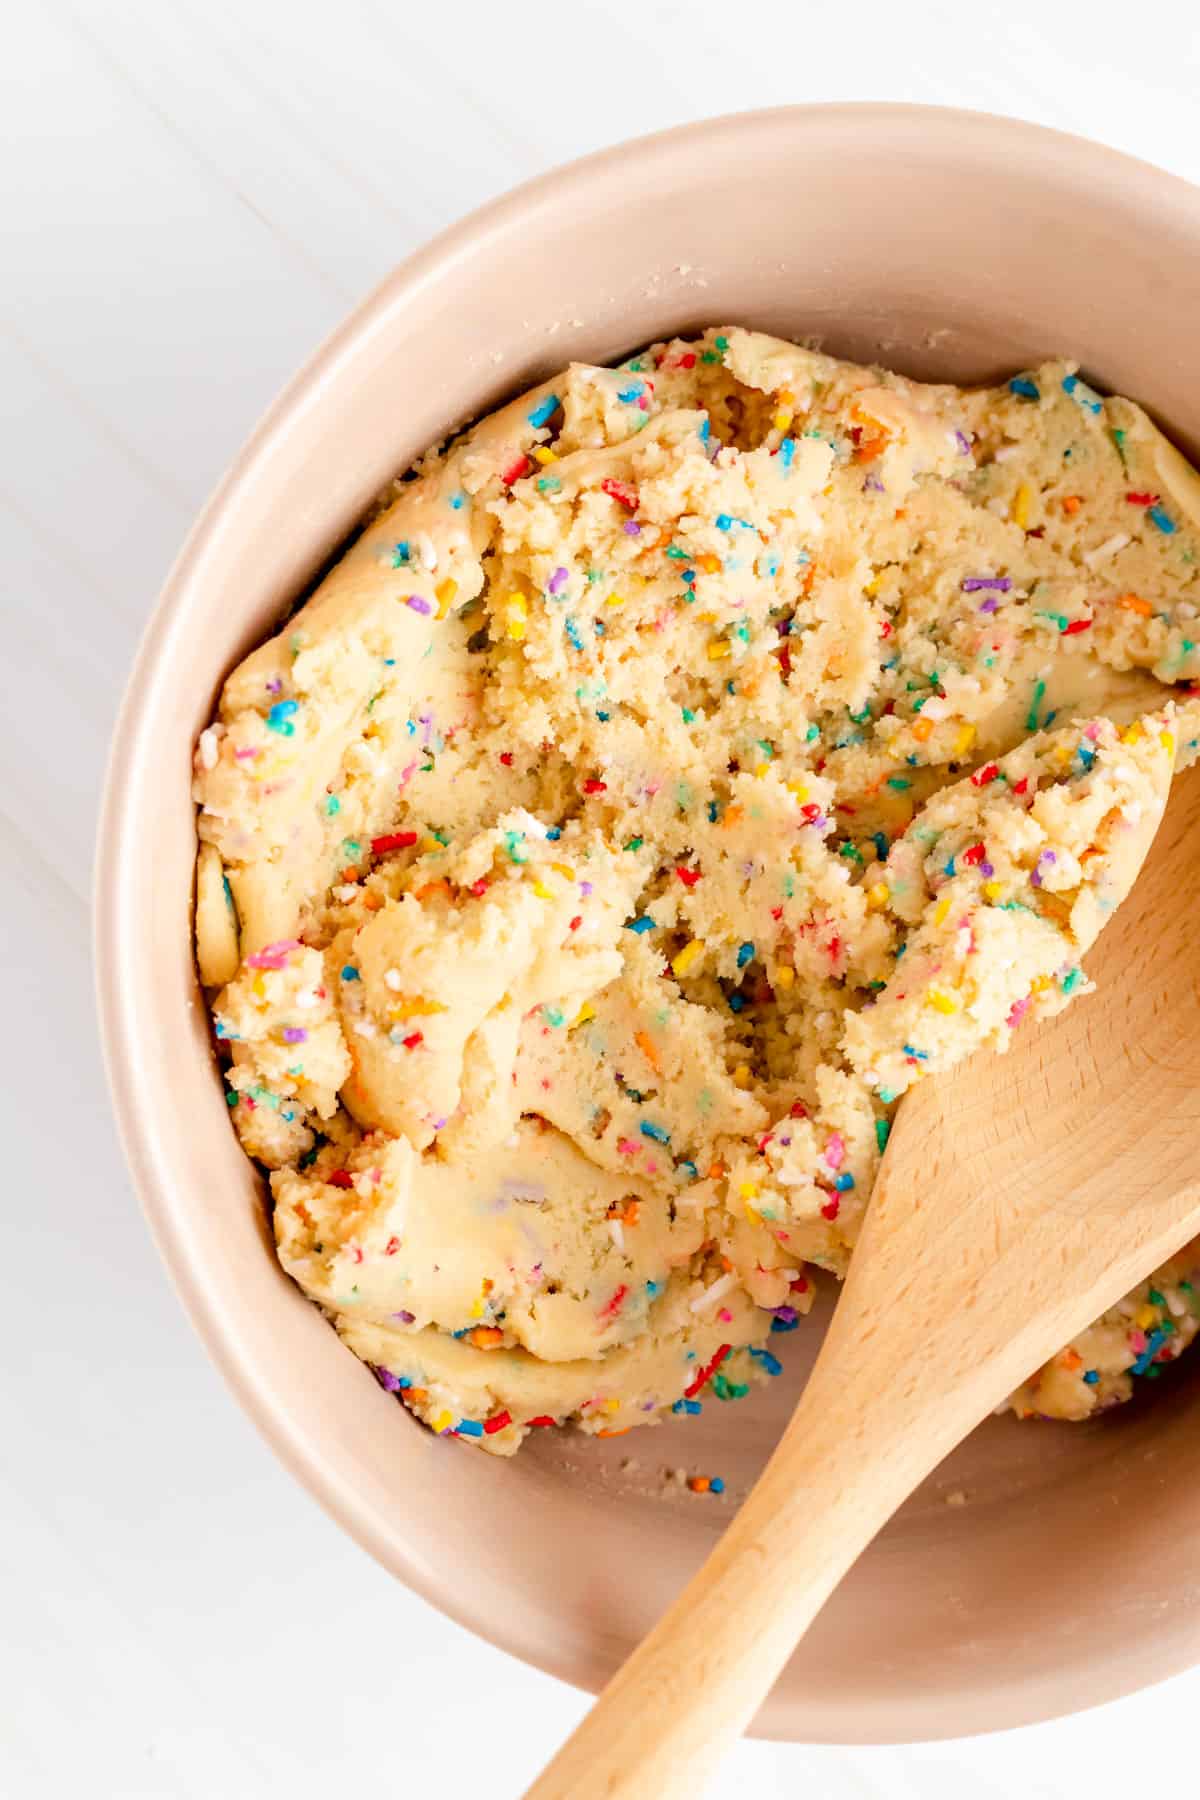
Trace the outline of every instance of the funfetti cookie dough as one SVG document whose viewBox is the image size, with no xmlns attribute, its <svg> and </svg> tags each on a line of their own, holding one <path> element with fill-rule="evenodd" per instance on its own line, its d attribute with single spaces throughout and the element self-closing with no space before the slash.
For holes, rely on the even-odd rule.
<svg viewBox="0 0 1200 1800">
<path fill-rule="evenodd" d="M 1134 404 L 1098 395 L 1063 361 L 978 392 L 920 384 L 732 328 L 652 348 L 615 371 L 576 364 L 419 463 L 285 628 L 234 671 L 197 749 L 197 940 L 237 1132 L 270 1176 L 280 1260 L 361 1358 L 433 1428 L 509 1454 L 531 1429 L 568 1420 L 601 1434 L 740 1395 L 780 1367 L 776 1351 L 810 1306 L 816 1270 L 845 1271 L 897 1105 L 907 1088 L 1060 1009 L 1086 990 L 1085 953 L 1136 877 L 1175 771 L 1195 759 L 1200 731 L 1200 482 Z M 1099 1321 L 1013 1398 L 1016 1411 L 1074 1418 L 1124 1397 L 1195 1335 L 1194 1247 Z"/>
</svg>

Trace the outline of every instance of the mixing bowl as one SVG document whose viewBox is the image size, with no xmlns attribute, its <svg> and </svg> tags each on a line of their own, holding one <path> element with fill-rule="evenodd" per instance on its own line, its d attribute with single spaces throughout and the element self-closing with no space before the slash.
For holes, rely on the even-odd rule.
<svg viewBox="0 0 1200 1800">
<path fill-rule="evenodd" d="M 194 846 L 190 755 L 227 669 L 276 625 L 387 479 L 433 439 L 574 358 L 604 362 L 678 329 L 737 321 L 925 377 L 986 381 L 1058 352 L 1078 356 L 1090 381 L 1140 399 L 1186 451 L 1200 448 L 1200 190 L 1096 145 L 987 115 L 875 105 L 787 109 L 711 121 L 613 149 L 531 183 L 455 227 L 389 277 L 320 351 L 272 409 L 204 512 L 170 577 L 140 652 L 116 735 L 100 840 L 96 938 L 103 1025 L 114 1098 L 136 1184 L 184 1303 L 235 1393 L 289 1467 L 378 1561 L 458 1620 L 529 1661 L 591 1689 L 606 1679 L 705 1554 L 761 1464 L 796 1394 L 816 1329 L 789 1338 L 787 1373 L 748 1400 L 609 1443 L 547 1431 L 508 1463 L 427 1434 L 379 1387 L 276 1265 L 260 1182 L 232 1134 L 193 967 L 189 921 Z M 917 1494 L 846 1580 L 794 1657 L 756 1724 L 762 1734 L 818 1741 L 898 1741 L 1012 1726 L 1114 1697 L 1200 1658 L 1200 1353 L 1120 1413 L 1082 1427 L 989 1420 Z M 672 1468 L 724 1476 L 726 1496 L 695 1495 L 663 1475 Z"/>
</svg>

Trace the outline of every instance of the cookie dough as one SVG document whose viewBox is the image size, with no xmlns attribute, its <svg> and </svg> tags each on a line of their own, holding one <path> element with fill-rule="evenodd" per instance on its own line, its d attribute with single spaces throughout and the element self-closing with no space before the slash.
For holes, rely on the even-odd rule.
<svg viewBox="0 0 1200 1800">
<path fill-rule="evenodd" d="M 1059 1010 L 1088 988 L 1081 959 L 1135 878 L 1175 772 L 1196 758 L 1200 739 L 1200 481 L 1135 404 L 1094 393 L 1070 362 L 1052 362 L 988 390 L 923 385 L 741 329 L 656 345 L 616 370 L 575 365 L 420 461 L 285 628 L 235 670 L 197 747 L 197 946 L 241 1142 L 269 1171 L 279 1258 L 356 1354 L 432 1428 L 510 1454 L 532 1428 L 570 1420 L 602 1434 L 738 1395 L 779 1369 L 778 1344 L 811 1305 L 817 1271 L 845 1272 L 898 1101 L 914 1082 Z M 1195 1335 L 1194 1247 L 1122 1302 L 1013 1396 L 1015 1410 L 1075 1419 L 1123 1398 Z"/>
</svg>

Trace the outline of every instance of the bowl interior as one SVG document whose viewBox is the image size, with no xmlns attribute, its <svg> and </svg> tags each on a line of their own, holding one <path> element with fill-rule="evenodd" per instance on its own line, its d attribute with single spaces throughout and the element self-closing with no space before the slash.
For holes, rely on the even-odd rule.
<svg viewBox="0 0 1200 1800">
<path fill-rule="evenodd" d="M 1141 399 L 1186 450 L 1200 448 L 1200 361 L 1186 359 L 1200 303 L 1200 194 L 1178 181 L 1096 147 L 1007 121 L 927 109 L 831 106 L 722 120 L 625 147 L 533 184 L 457 228 L 397 273 L 327 345 L 269 415 L 190 539 L 147 637 L 116 737 L 98 879 L 98 966 L 110 1070 L 128 1153 L 161 1247 L 210 1350 L 281 1455 L 379 1561 L 475 1629 L 565 1678 L 593 1687 L 608 1677 L 707 1551 L 773 1444 L 817 1341 L 813 1326 L 784 1340 L 785 1374 L 748 1400 L 610 1443 L 547 1432 L 509 1464 L 427 1436 L 358 1366 L 274 1262 L 259 1186 L 230 1129 L 193 972 L 188 924 L 193 846 L 189 754 L 227 668 L 270 629 L 385 480 L 449 427 L 576 357 L 607 361 L 657 336 L 700 324 L 742 322 L 927 377 L 986 380 L 1056 352 L 1078 356 L 1091 380 Z M 790 1664 L 757 1723 L 769 1735 L 847 1742 L 929 1737 L 1011 1725 L 1099 1701 L 1171 1672 L 1200 1654 L 1200 1353 L 1162 1380 L 1148 1399 L 1086 1428 L 989 1421 L 924 1486 L 852 1572 Z M 671 1468 L 725 1477 L 725 1498 L 693 1495 L 663 1476 Z M 144 882 L 146 843 L 155 845 L 155 879 Z"/>
</svg>

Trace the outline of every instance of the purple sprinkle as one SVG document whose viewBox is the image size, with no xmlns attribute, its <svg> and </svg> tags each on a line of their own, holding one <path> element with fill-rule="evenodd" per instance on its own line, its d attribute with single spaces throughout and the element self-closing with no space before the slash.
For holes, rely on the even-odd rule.
<svg viewBox="0 0 1200 1800">
<path fill-rule="evenodd" d="M 967 455 L 971 455 L 971 447 L 968 439 L 962 431 L 955 429 L 954 436 L 962 454 Z"/>
<path fill-rule="evenodd" d="M 632 536 L 640 535 L 641 529 L 640 524 L 632 520 L 627 520 L 624 524 L 623 529 L 626 534 Z"/>
<path fill-rule="evenodd" d="M 784 1304 L 773 1309 L 775 1318 L 786 1324 L 792 1324 L 798 1321 L 799 1315 L 794 1307 Z"/>
<path fill-rule="evenodd" d="M 431 614 L 433 609 L 430 603 L 420 595 L 409 595 L 405 603 L 409 608 L 422 615 L 427 616 Z"/>
<path fill-rule="evenodd" d="M 406 1325 L 411 1324 L 415 1321 L 415 1314 L 407 1310 L 400 1310 L 393 1314 L 392 1317 L 402 1324 Z"/>
<path fill-rule="evenodd" d="M 982 613 L 995 613 L 998 609 L 999 605 L 999 601 L 994 598 L 988 598 L 979 606 L 978 611 Z"/>
<path fill-rule="evenodd" d="M 419 722 L 424 728 L 422 738 L 422 742 L 423 746 L 428 745 L 430 737 L 432 721 L 432 715 L 428 713 L 419 715 Z"/>
<path fill-rule="evenodd" d="M 961 584 L 962 591 L 969 593 L 986 590 L 993 590 L 999 592 L 1009 592 L 1012 585 L 1011 579 L 1007 577 L 980 577 L 965 578 Z"/>
<path fill-rule="evenodd" d="M 986 878 L 992 877 L 995 872 L 994 867 L 989 861 L 984 861 L 979 866 L 981 875 Z"/>
<path fill-rule="evenodd" d="M 593 884 L 587 881 L 580 881 L 580 891 L 583 896 L 589 896 L 593 891 Z"/>
<path fill-rule="evenodd" d="M 291 1044 L 297 1044 L 306 1041 L 308 1034 L 304 1028 L 284 1027 L 282 1034 L 284 1041 Z"/>
<path fill-rule="evenodd" d="M 864 489 L 876 492 L 882 493 L 886 491 L 883 483 L 876 475 L 869 475 L 864 482 Z"/>
<path fill-rule="evenodd" d="M 1040 871 L 1043 864 L 1054 864 L 1057 860 L 1055 851 L 1047 850 L 1041 853 L 1031 876 L 1031 882 L 1036 888 L 1043 885 Z"/>
<path fill-rule="evenodd" d="M 273 677 L 266 685 L 268 692 L 275 694 L 282 691 L 282 680 L 278 677 Z"/>
<path fill-rule="evenodd" d="M 548 592 L 552 595 L 557 596 L 568 580 L 568 572 L 565 567 L 559 566 L 555 570 L 548 584 Z"/>
<path fill-rule="evenodd" d="M 399 1378 L 390 1371 L 380 1366 L 375 1366 L 373 1371 L 380 1386 L 390 1393 L 397 1393 L 401 1391 L 403 1385 Z"/>
</svg>

